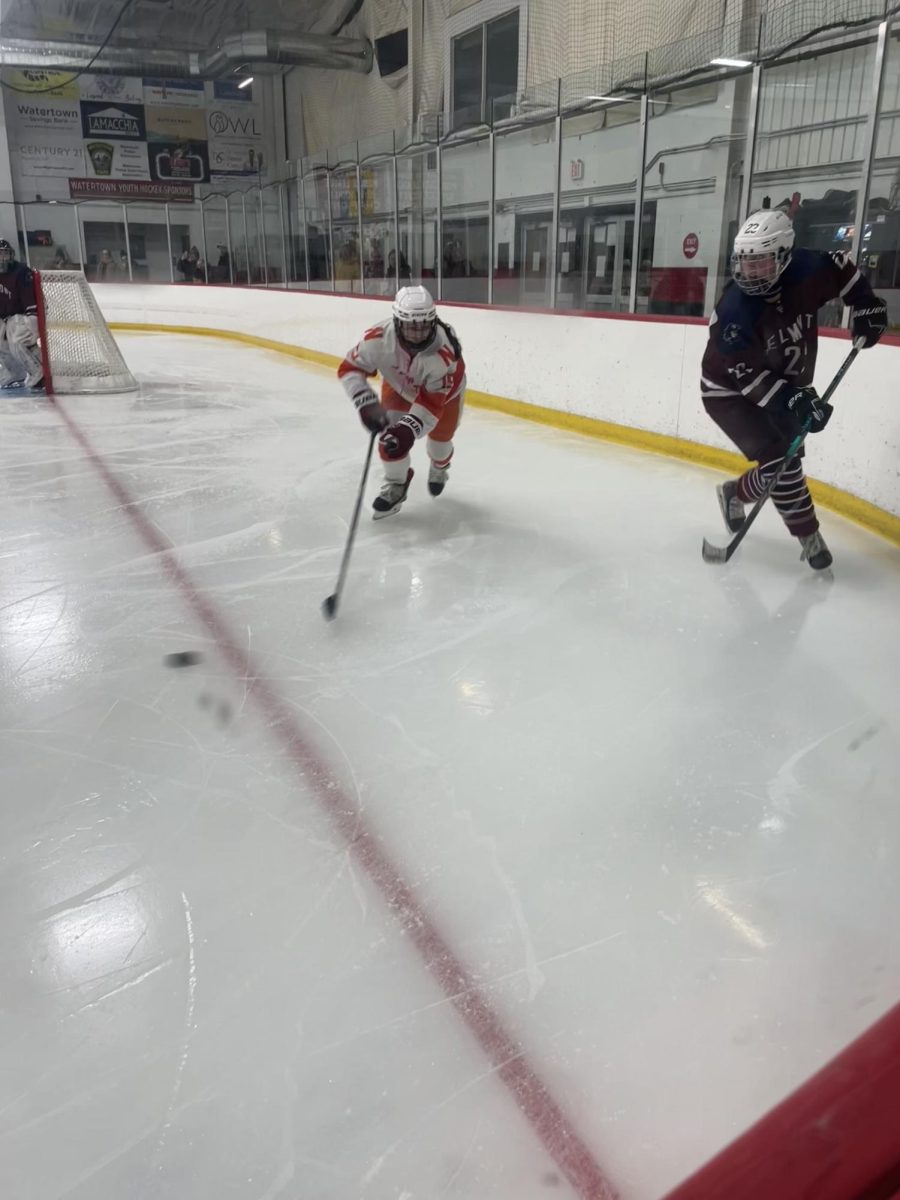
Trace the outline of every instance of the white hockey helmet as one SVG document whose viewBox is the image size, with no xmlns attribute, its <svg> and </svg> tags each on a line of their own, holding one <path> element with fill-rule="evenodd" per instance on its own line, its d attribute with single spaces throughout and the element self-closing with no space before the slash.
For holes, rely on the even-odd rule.
<svg viewBox="0 0 900 1200">
<path fill-rule="evenodd" d="M 765 295 L 770 293 L 790 261 L 795 239 L 795 233 L 790 217 L 781 209 L 764 209 L 751 214 L 736 235 L 731 262 L 733 278 L 742 291 L 750 295 Z"/>
<path fill-rule="evenodd" d="M 393 312 L 395 327 L 401 340 L 413 348 L 422 349 L 430 342 L 434 335 L 437 317 L 433 298 L 424 286 L 404 286 L 398 292 L 393 304 Z"/>
</svg>

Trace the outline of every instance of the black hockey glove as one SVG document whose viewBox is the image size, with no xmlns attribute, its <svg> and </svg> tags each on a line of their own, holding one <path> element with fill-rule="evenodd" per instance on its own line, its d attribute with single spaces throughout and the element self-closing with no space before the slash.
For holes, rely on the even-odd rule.
<svg viewBox="0 0 900 1200">
<path fill-rule="evenodd" d="M 798 421 L 802 425 L 809 421 L 809 433 L 817 433 L 823 430 L 827 424 L 833 412 L 833 408 L 828 402 L 823 402 L 814 388 L 809 386 L 799 389 L 789 394 L 784 401 L 785 407 Z"/>
<path fill-rule="evenodd" d="M 372 388 L 365 388 L 354 396 L 354 403 L 363 426 L 372 434 L 380 433 L 388 423 L 388 417 Z"/>
<path fill-rule="evenodd" d="M 851 313 L 850 328 L 853 342 L 862 341 L 862 348 L 871 348 L 878 342 L 887 327 L 887 306 L 884 299 L 876 296 L 871 302 L 864 307 L 853 309 Z"/>
</svg>

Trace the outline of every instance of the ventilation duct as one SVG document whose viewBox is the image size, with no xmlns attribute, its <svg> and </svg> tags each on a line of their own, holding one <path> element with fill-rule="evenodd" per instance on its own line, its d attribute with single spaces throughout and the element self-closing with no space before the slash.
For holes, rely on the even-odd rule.
<svg viewBox="0 0 900 1200">
<path fill-rule="evenodd" d="M 90 68 L 91 72 L 124 75 L 143 75 L 167 78 L 217 78 L 230 73 L 238 66 L 304 66 L 367 73 L 373 68 L 372 45 L 366 39 L 342 38 L 311 34 L 285 34 L 263 30 L 228 36 L 213 50 L 200 53 L 142 48 L 107 48 Z M 0 44 L 0 67 L 78 72 L 87 68 L 100 47 L 66 42 L 38 42 L 25 39 L 1 39 Z"/>
</svg>

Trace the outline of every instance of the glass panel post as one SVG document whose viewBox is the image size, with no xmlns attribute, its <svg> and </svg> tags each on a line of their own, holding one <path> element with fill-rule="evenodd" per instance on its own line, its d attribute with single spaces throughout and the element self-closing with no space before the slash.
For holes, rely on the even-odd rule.
<svg viewBox="0 0 900 1200">
<path fill-rule="evenodd" d="M 331 265 L 331 288 L 332 292 L 336 292 L 336 275 L 334 255 L 334 245 L 332 211 L 331 179 L 330 171 L 326 170 L 327 223 L 329 246 L 329 257 Z"/>
<path fill-rule="evenodd" d="M 745 221 L 749 215 L 752 169 L 756 153 L 757 133 L 757 126 L 759 111 L 762 69 L 761 63 L 757 62 L 753 68 L 748 124 L 744 154 L 744 162 L 738 223 Z"/>
<path fill-rule="evenodd" d="M 286 225 L 286 207 L 284 201 L 284 190 L 287 185 L 283 183 L 278 186 L 280 218 L 281 231 L 283 282 L 286 289 L 295 274 L 293 259 L 293 238 L 290 239 L 291 257 L 291 263 L 289 269 L 288 254 L 288 247 L 289 231 Z"/>
<path fill-rule="evenodd" d="M 300 184 L 300 199 L 302 210 L 303 242 L 304 246 L 304 270 L 307 289 L 310 289 L 310 270 L 308 224 L 308 218 L 306 202 L 305 177 L 301 175 Z"/>
<path fill-rule="evenodd" d="M 74 219 L 76 236 L 76 244 L 79 248 L 79 254 L 81 261 L 81 269 L 84 271 L 86 264 L 84 260 L 84 253 L 79 216 L 78 205 L 74 204 L 71 211 Z"/>
<path fill-rule="evenodd" d="M 208 260 L 209 256 L 208 251 L 204 199 L 200 197 L 199 202 L 201 229 L 201 243 L 203 247 L 203 255 L 204 279 L 207 286 L 209 282 Z"/>
<path fill-rule="evenodd" d="M 174 273 L 174 258 L 173 254 L 169 202 L 166 202 L 164 207 L 168 252 L 170 280 L 173 284 L 175 282 Z"/>
<path fill-rule="evenodd" d="M 78 237 L 78 243 L 80 251 L 82 272 L 86 275 L 88 266 L 87 259 L 86 242 L 80 208 L 76 202 L 75 209 L 75 214 Z"/>
<path fill-rule="evenodd" d="M 493 113 L 491 113 L 492 123 L 489 139 L 489 155 L 490 159 L 489 170 L 488 223 L 488 242 L 489 250 L 488 254 L 487 303 L 493 305 L 495 248 L 494 241 L 496 180 L 496 152 L 495 135 L 493 127 Z"/>
<path fill-rule="evenodd" d="M 363 236 L 363 201 L 361 169 L 358 160 L 355 168 L 357 203 L 357 231 L 360 290 L 364 295 L 365 289 L 365 270 Z"/>
<path fill-rule="evenodd" d="M 645 90 L 641 96 L 639 131 L 639 156 L 637 176 L 637 186 L 635 198 L 633 246 L 629 290 L 629 299 L 628 312 L 636 313 L 641 241 L 641 233 L 643 216 L 648 129 L 649 97 Z"/>
<path fill-rule="evenodd" d="M 250 250 L 250 243 L 247 219 L 247 214 L 245 198 L 245 194 L 241 193 L 241 204 L 244 230 L 247 280 L 248 286 L 252 286 L 252 268 Z"/>
<path fill-rule="evenodd" d="M 127 206 L 123 202 L 122 206 L 124 229 L 124 236 L 128 269 L 129 281 L 133 281 L 133 270 L 131 246 Z"/>
<path fill-rule="evenodd" d="M 549 304 L 552 309 L 556 307 L 558 272 L 561 192 L 562 146 L 561 80 L 557 80 L 557 114 L 554 121 L 555 149 L 555 167 L 553 201 L 553 208 L 551 222 L 551 236 L 548 267 L 550 275 L 550 287 Z"/>
<path fill-rule="evenodd" d="M 443 163 L 442 146 L 439 141 L 437 148 L 437 244 L 435 250 L 436 261 L 435 265 L 437 281 L 437 299 L 443 299 L 443 246 L 444 242 L 443 231 Z"/>
<path fill-rule="evenodd" d="M 399 289 L 401 250 L 400 242 L 398 168 L 396 151 L 392 157 L 393 201 L 395 256 L 395 268 L 393 285 L 395 292 Z"/>
<path fill-rule="evenodd" d="M 21 228 L 23 236 L 23 245 L 26 265 L 31 268 L 31 261 L 28 243 L 28 231 L 24 204 L 19 205 L 21 221 Z"/>
<path fill-rule="evenodd" d="M 232 242 L 230 211 L 230 207 L 227 196 L 225 198 L 225 225 L 228 254 L 229 284 L 234 285 L 234 256 Z"/>
</svg>

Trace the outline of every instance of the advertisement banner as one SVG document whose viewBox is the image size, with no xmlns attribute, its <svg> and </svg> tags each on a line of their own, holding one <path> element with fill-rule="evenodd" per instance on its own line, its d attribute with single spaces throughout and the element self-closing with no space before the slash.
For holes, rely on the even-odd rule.
<svg viewBox="0 0 900 1200">
<path fill-rule="evenodd" d="M 86 175 L 95 178 L 150 179 L 147 148 L 146 144 L 141 142 L 119 142 L 96 140 L 87 140 L 84 144 L 84 160 Z"/>
<path fill-rule="evenodd" d="M 262 152 L 262 120 L 257 106 L 221 104 L 207 112 L 210 167 L 213 175 L 244 176 L 258 176 L 264 174 L 265 168 Z"/>
<path fill-rule="evenodd" d="M 105 139 L 110 138 L 146 141 L 146 131 L 143 105 L 122 104 L 112 105 L 95 102 L 81 102 L 82 132 L 85 139 Z"/>
<path fill-rule="evenodd" d="M 243 88 L 239 87 L 240 80 L 213 80 L 212 85 L 212 91 L 210 99 L 214 100 L 233 101 L 247 103 L 252 102 L 253 85 L 250 84 Z"/>
<path fill-rule="evenodd" d="M 82 75 L 79 80 L 80 88 L 80 96 L 83 101 L 113 102 L 117 104 L 143 104 L 143 82 L 141 78 L 106 75 Z"/>
<path fill-rule="evenodd" d="M 63 136 L 68 135 L 73 142 L 81 139 L 81 116 L 79 102 L 41 97 L 31 98 L 19 96 L 11 103 L 8 93 L 6 104 L 7 117 L 11 128 L 24 134 L 53 132 Z"/>
<path fill-rule="evenodd" d="M 194 187 L 191 183 L 177 182 L 127 181 L 123 180 L 91 178 L 69 178 L 69 196 L 75 200 L 101 199 L 122 200 L 148 200 L 182 202 L 192 202 L 194 198 Z"/>
<path fill-rule="evenodd" d="M 85 168 L 81 140 L 73 142 L 69 139 L 56 137 L 52 134 L 37 134 L 16 142 L 12 161 L 14 177 L 30 190 L 42 191 L 40 185 L 51 179 L 66 180 L 71 174 L 81 174 Z M 45 187 L 43 194 L 59 199 L 54 189 L 48 193 Z"/>
<path fill-rule="evenodd" d="M 171 141 L 184 140 L 205 141 L 207 136 L 206 118 L 202 108 L 184 108 L 173 106 L 154 106 L 147 106 L 145 112 L 148 137 L 149 141 Z"/>
<path fill-rule="evenodd" d="M 194 183 L 209 181 L 209 161 L 206 141 L 182 141 L 180 142 L 153 142 L 148 145 L 151 178 L 160 181 L 184 181 Z"/>
<path fill-rule="evenodd" d="M 43 100 L 51 98 L 60 99 L 78 100 L 80 96 L 79 81 L 72 71 L 47 71 L 37 68 L 28 68 L 21 70 L 4 70 L 2 74 L 3 80 L 18 92 L 31 92 L 40 93 Z"/>
<path fill-rule="evenodd" d="M 143 78 L 143 101 L 146 105 L 203 108 L 205 101 L 204 81 L 187 79 L 171 80 L 156 78 Z"/>
</svg>

